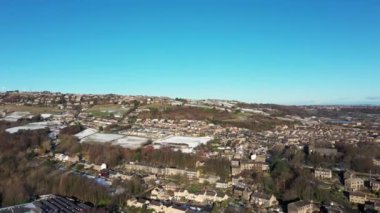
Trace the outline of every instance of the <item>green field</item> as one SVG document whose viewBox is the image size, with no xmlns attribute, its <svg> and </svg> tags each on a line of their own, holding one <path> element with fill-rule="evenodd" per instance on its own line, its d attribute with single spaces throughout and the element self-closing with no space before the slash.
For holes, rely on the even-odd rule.
<svg viewBox="0 0 380 213">
<path fill-rule="evenodd" d="M 98 117 L 109 117 L 114 115 L 117 114 L 123 115 L 128 112 L 128 109 L 123 108 L 121 105 L 113 104 L 105 104 L 101 105 L 96 105 L 87 110 L 87 112 L 91 113 L 93 116 Z"/>
</svg>

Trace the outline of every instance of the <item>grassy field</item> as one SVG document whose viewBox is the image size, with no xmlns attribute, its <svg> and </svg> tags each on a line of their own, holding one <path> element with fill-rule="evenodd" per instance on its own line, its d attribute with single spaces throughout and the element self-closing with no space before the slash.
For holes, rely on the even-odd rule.
<svg viewBox="0 0 380 213">
<path fill-rule="evenodd" d="M 118 114 L 122 115 L 129 111 L 128 110 L 128 109 L 123 108 L 121 105 L 113 104 L 105 104 L 101 105 L 96 105 L 87 110 L 87 111 L 96 117 L 109 117 L 115 115 L 113 114 Z"/>
<path fill-rule="evenodd" d="M 15 105 L 11 104 L 13 105 L 0 105 L 0 111 L 5 111 L 9 112 L 20 111 L 29 112 L 34 115 L 39 115 L 37 114 L 46 113 L 57 114 L 63 111 L 55 108 L 49 107 L 27 106 L 25 106 Z"/>
</svg>

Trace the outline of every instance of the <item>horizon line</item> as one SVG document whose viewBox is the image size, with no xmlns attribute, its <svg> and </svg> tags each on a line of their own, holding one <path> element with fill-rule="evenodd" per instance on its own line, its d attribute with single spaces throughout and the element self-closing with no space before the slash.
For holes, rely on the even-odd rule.
<svg viewBox="0 0 380 213">
<path fill-rule="evenodd" d="M 308 103 L 302 104 L 289 104 L 269 102 L 253 102 L 235 99 L 208 98 L 191 98 L 177 97 L 169 96 L 161 95 L 163 96 L 157 95 L 130 94 L 120 93 L 100 93 L 78 92 L 66 92 L 62 91 L 44 90 L 33 90 L 27 91 L 15 89 L 15 90 L 0 91 L 0 93 L 9 93 L 13 92 L 24 93 L 41 93 L 45 92 L 52 93 L 69 94 L 76 95 L 97 95 L 101 96 L 110 95 L 129 96 L 134 97 L 154 97 L 158 98 L 181 99 L 198 101 L 207 100 L 228 101 L 232 101 L 249 104 L 268 105 L 296 106 L 300 107 L 315 106 L 324 106 L 328 107 L 339 106 L 343 106 L 350 107 L 348 106 L 359 107 L 380 107 L 380 102 L 370 103 L 350 102 L 352 103 L 323 103 L 317 104 L 319 103 L 313 104 Z"/>
</svg>

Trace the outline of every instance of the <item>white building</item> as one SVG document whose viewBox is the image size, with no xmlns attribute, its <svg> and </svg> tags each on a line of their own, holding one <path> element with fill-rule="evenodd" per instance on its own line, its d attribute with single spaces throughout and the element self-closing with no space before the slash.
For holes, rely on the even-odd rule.
<svg viewBox="0 0 380 213">
<path fill-rule="evenodd" d="M 162 147 L 169 147 L 175 150 L 178 150 L 184 153 L 189 153 L 193 152 L 196 147 L 202 144 L 206 144 L 214 138 L 210 137 L 195 137 L 175 136 L 169 136 L 169 137 L 159 140 L 154 141 L 153 143 L 154 149 L 158 149 Z"/>
</svg>

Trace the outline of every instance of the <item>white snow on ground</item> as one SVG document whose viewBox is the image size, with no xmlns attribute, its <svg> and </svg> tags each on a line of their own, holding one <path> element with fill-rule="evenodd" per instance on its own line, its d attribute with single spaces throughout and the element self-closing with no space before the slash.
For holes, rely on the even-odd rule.
<svg viewBox="0 0 380 213">
<path fill-rule="evenodd" d="M 213 139 L 212 137 L 196 137 L 176 136 L 170 136 L 168 137 L 163 139 L 157 140 L 153 142 L 153 147 L 156 149 L 163 147 L 170 147 L 174 149 L 175 150 L 179 150 L 184 153 L 189 153 L 193 152 L 194 148 L 202 144 L 205 144 Z"/>
<path fill-rule="evenodd" d="M 16 133 L 20 130 L 35 130 L 53 127 L 56 127 L 62 124 L 58 121 L 48 121 L 46 122 L 36 122 L 27 124 L 23 126 L 20 126 L 6 129 L 6 132 L 11 133 L 11 134 Z"/>
<path fill-rule="evenodd" d="M 40 115 L 42 119 L 47 119 L 53 116 L 51 115 L 53 114 L 42 113 L 44 114 L 40 114 Z"/>
<path fill-rule="evenodd" d="M 128 137 L 121 138 L 117 140 L 112 144 L 117 145 L 119 145 L 125 148 L 133 149 L 137 149 L 141 147 L 148 142 L 148 140 L 147 138 L 131 136 L 126 136 Z"/>
<path fill-rule="evenodd" d="M 125 137 L 124 135 L 116 134 L 111 134 L 99 133 L 95 133 L 91 135 L 86 137 L 81 140 L 81 144 L 83 142 L 92 142 L 105 143 L 114 141 L 121 138 Z"/>
<path fill-rule="evenodd" d="M 80 132 L 75 135 L 77 138 L 81 140 L 82 139 L 93 134 L 97 133 L 98 131 L 95 129 L 90 128 L 86 129 L 84 131 Z"/>
<path fill-rule="evenodd" d="M 1 119 L 0 120 L 8 121 L 11 122 L 15 122 L 22 118 L 27 116 L 31 114 L 28 112 L 14 112 L 10 114 Z"/>
<path fill-rule="evenodd" d="M 59 121 L 45 121 L 41 122 L 35 122 L 27 124 L 29 125 L 42 125 L 50 127 L 55 127 L 61 125 L 61 122 Z"/>
<path fill-rule="evenodd" d="M 137 149 L 141 147 L 148 142 L 148 139 L 143 137 L 130 136 L 119 134 L 97 133 L 97 130 L 93 129 L 87 129 L 75 135 L 77 138 L 81 140 L 81 143 L 85 142 L 106 143 L 110 143 L 113 145 L 118 145 L 125 148 L 133 149 Z"/>
<path fill-rule="evenodd" d="M 14 133 L 18 132 L 20 130 L 34 130 L 43 129 L 47 127 L 45 126 L 37 126 L 39 125 L 31 126 L 26 125 L 24 126 L 15 127 L 7 129 L 6 128 L 6 132 L 13 134 Z"/>
<path fill-rule="evenodd" d="M 169 137 L 159 140 L 158 140 L 153 143 L 158 144 L 183 144 L 188 146 L 194 148 L 202 144 L 205 144 L 214 138 L 210 137 L 194 137 L 176 136 L 169 136 Z"/>
</svg>

